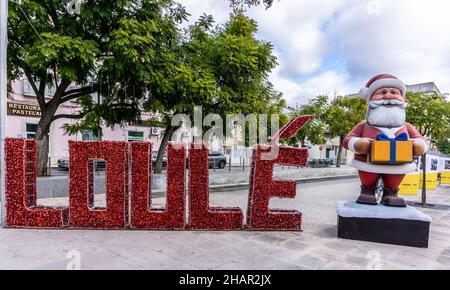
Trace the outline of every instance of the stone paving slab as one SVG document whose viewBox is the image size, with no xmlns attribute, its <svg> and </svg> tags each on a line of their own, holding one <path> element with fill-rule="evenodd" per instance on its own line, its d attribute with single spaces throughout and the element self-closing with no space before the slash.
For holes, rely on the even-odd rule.
<svg viewBox="0 0 450 290">
<path fill-rule="evenodd" d="M 430 247 L 425 249 L 337 239 L 336 216 L 336 206 L 339 201 L 356 199 L 359 186 L 358 180 L 351 179 L 318 183 L 302 184 L 297 187 L 297 198 L 293 200 L 271 200 L 271 207 L 301 210 L 303 214 L 303 232 L 226 232 L 156 231 L 110 231 L 68 230 L 22 230 L 0 229 L 0 269 L 65 269 L 74 265 L 74 257 L 79 255 L 80 269 L 291 269 L 450 269 L 450 212 L 447 207 L 439 210 L 428 208 L 420 210 L 433 218 L 430 236 Z M 247 203 L 248 190 L 223 193 L 211 193 L 211 201 L 212 205 L 231 206 L 240 206 L 245 212 Z M 450 187 L 441 187 L 436 191 L 430 191 L 428 196 L 429 202 L 450 206 Z M 40 200 L 40 204 L 67 204 L 67 197 L 62 199 Z M 153 199 L 154 206 L 164 206 L 164 198 Z M 419 201 L 420 197 L 408 196 L 409 201 Z M 97 196 L 97 204 L 102 202 L 103 196 Z"/>
</svg>

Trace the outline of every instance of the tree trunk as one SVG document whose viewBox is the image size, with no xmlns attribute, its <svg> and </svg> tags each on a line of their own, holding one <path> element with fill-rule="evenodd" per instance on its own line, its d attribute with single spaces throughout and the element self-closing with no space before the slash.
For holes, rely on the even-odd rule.
<svg viewBox="0 0 450 290">
<path fill-rule="evenodd" d="M 49 147 L 49 133 L 42 135 L 38 138 L 36 138 L 37 144 L 37 172 L 38 176 L 47 176 L 48 174 L 47 168 L 48 163 Z"/>
<path fill-rule="evenodd" d="M 159 174 L 162 172 L 162 166 L 164 154 L 166 150 L 169 141 L 173 134 L 177 128 L 173 126 L 169 125 L 166 129 L 163 136 L 160 147 L 159 148 L 155 166 L 154 171 L 154 173 Z"/>
<path fill-rule="evenodd" d="M 45 101 L 46 75 L 40 77 L 39 89 L 33 79 L 33 74 L 28 69 L 24 69 L 28 80 L 32 86 L 37 98 L 41 112 L 41 118 L 38 124 L 36 133 L 37 149 L 37 172 L 38 176 L 47 176 L 47 169 L 49 150 L 49 132 L 53 119 L 60 104 L 64 93 L 71 83 L 71 81 L 67 79 L 63 79 L 59 85 L 55 83 L 57 87 L 56 91 L 52 99 L 47 104 Z"/>
<path fill-rule="evenodd" d="M 49 133 L 52 120 L 56 112 L 57 107 L 55 108 L 51 107 L 41 111 L 42 115 L 37 127 L 36 135 L 37 147 L 37 172 L 38 176 L 46 176 L 47 172 L 49 151 Z"/>
<path fill-rule="evenodd" d="M 341 162 L 343 147 L 344 136 L 340 136 L 340 139 L 338 152 L 336 166 L 338 168 L 342 167 L 341 166 Z"/>
</svg>

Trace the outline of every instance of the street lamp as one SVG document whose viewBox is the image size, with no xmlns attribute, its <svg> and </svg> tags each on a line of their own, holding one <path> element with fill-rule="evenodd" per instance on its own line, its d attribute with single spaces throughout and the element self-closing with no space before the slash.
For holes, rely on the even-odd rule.
<svg viewBox="0 0 450 290">
<path fill-rule="evenodd" d="M 1 200 L 0 213 L 0 225 L 5 226 L 5 219 L 6 215 L 5 210 L 5 165 L 4 150 L 6 131 L 6 117 L 7 95 L 7 46 L 8 44 L 7 31 L 8 1 L 9 0 L 0 0 L 0 196 Z"/>
</svg>

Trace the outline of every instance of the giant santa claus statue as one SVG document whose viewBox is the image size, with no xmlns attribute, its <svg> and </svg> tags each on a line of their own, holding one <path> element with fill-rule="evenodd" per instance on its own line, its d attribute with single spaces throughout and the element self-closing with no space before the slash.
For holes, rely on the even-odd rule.
<svg viewBox="0 0 450 290">
<path fill-rule="evenodd" d="M 410 124 L 405 122 L 406 118 L 406 87 L 404 83 L 396 77 L 388 74 L 384 74 L 376 76 L 369 80 L 365 87 L 360 91 L 360 96 L 368 102 L 368 110 L 365 122 L 358 124 L 346 137 L 344 141 L 344 147 L 349 150 L 353 151 L 355 155 L 352 165 L 359 170 L 359 175 L 361 182 L 361 192 L 357 202 L 361 204 L 377 205 L 376 191 L 378 181 L 381 177 L 384 185 L 381 203 L 386 206 L 401 207 L 406 207 L 406 203 L 402 198 L 398 197 L 398 189 L 405 175 L 415 171 L 415 163 L 399 164 L 376 164 L 368 162 L 368 155 L 371 148 L 371 143 L 382 133 L 390 139 L 394 139 L 399 136 L 405 137 L 405 132 L 412 143 L 414 156 L 421 156 L 426 152 L 427 148 L 426 139 Z"/>
</svg>

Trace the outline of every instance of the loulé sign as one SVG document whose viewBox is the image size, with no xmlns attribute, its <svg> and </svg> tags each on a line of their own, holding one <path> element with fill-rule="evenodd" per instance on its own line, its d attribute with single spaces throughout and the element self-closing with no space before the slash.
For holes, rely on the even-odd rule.
<svg viewBox="0 0 450 290">
<path fill-rule="evenodd" d="M 165 209 L 151 209 L 151 144 L 139 142 L 70 142 L 69 199 L 69 207 L 49 207 L 37 205 L 36 178 L 36 142 L 20 139 L 7 139 L 5 148 L 6 168 L 6 227 L 13 228 L 129 229 L 148 230 L 244 230 L 243 214 L 240 208 L 210 207 L 209 202 L 208 179 L 209 179 L 208 150 L 203 143 L 198 150 L 192 143 L 189 154 L 189 204 L 186 205 L 185 182 L 186 150 L 170 143 L 168 149 L 167 183 L 167 200 Z M 301 213 L 296 211 L 278 210 L 269 210 L 269 202 L 271 197 L 288 198 L 295 198 L 297 184 L 293 181 L 272 179 L 274 164 L 298 166 L 307 166 L 307 149 L 280 147 L 277 141 L 291 138 L 310 120 L 311 116 L 302 116 L 294 119 L 281 129 L 268 145 L 257 145 L 253 152 L 246 230 L 301 230 Z M 97 159 L 106 160 L 106 208 L 95 208 L 93 188 L 93 169 L 92 162 Z M 275 149 L 278 153 L 275 159 L 268 160 L 261 157 Z M 186 223 L 186 206 L 189 207 L 189 217 Z M 129 169 L 132 177 L 128 180 Z"/>
</svg>

